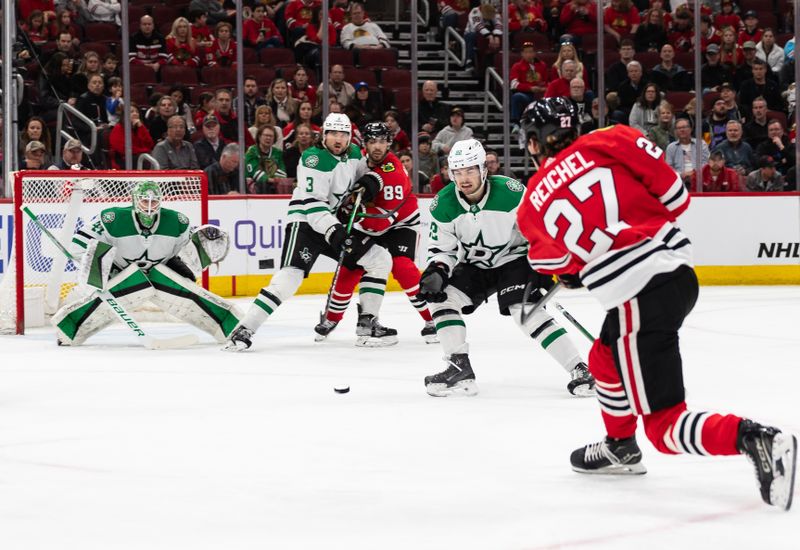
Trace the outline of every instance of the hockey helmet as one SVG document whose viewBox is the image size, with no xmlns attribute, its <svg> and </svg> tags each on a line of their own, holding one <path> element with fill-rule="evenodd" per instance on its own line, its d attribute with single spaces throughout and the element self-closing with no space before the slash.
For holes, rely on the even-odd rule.
<svg viewBox="0 0 800 550">
<path fill-rule="evenodd" d="M 362 135 L 365 143 L 372 139 L 384 139 L 391 144 L 392 140 L 392 134 L 387 125 L 384 122 L 379 121 L 367 123 L 362 130 Z"/>
<path fill-rule="evenodd" d="M 482 145 L 477 139 L 471 138 L 472 139 L 462 140 L 455 143 L 448 154 L 448 174 L 451 180 L 455 181 L 453 171 L 459 169 L 474 166 L 478 166 L 481 172 L 481 178 L 483 182 L 486 178 L 487 174 L 486 163 L 486 153 Z"/>
<path fill-rule="evenodd" d="M 551 154 L 560 150 L 559 143 L 569 138 L 575 139 L 578 133 L 578 110 L 575 104 L 565 97 L 553 97 L 535 101 L 526 111 L 525 118 L 540 144 Z"/>
<path fill-rule="evenodd" d="M 350 136 L 352 136 L 352 125 L 350 119 L 344 113 L 329 113 L 323 123 L 323 128 L 322 126 L 323 135 L 330 131 L 337 131 L 346 133 Z"/>
<path fill-rule="evenodd" d="M 147 228 L 151 228 L 154 224 L 159 213 L 162 199 L 162 192 L 159 185 L 155 182 L 151 181 L 144 181 L 136 185 L 131 193 L 133 206 L 135 214 L 140 224 Z"/>
</svg>

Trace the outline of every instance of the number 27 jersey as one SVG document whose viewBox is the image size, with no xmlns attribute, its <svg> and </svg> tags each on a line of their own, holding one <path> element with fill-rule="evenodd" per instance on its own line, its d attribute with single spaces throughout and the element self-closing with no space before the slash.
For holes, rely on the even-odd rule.
<svg viewBox="0 0 800 550">
<path fill-rule="evenodd" d="M 655 275 L 673 271 L 682 265 L 692 265 L 690 240 L 674 225 L 675 219 L 689 206 L 689 195 L 679 176 L 663 159 L 663 152 L 635 129 L 619 125 L 583 136 L 546 163 L 529 181 L 525 196 L 518 210 L 518 226 L 530 243 L 528 258 L 532 268 L 540 272 L 558 274 L 579 273 L 584 284 L 598 299 L 606 310 L 613 309 L 636 295 Z"/>
</svg>

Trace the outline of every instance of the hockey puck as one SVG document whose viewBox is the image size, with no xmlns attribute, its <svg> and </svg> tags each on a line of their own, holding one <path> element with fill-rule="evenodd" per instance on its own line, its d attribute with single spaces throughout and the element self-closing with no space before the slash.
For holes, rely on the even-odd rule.
<svg viewBox="0 0 800 550">
<path fill-rule="evenodd" d="M 336 393 L 343 394 L 347 393 L 350 391 L 350 387 L 345 385 L 336 385 L 338 386 L 334 386 L 334 390 Z"/>
</svg>

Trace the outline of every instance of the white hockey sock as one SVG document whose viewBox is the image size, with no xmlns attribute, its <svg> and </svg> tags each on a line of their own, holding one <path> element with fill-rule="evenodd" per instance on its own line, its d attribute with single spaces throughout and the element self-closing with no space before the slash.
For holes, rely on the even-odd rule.
<svg viewBox="0 0 800 550">
<path fill-rule="evenodd" d="M 303 281 L 303 272 L 297 268 L 286 267 L 279 270 L 273 277 L 268 287 L 262 288 L 240 323 L 255 332 L 283 302 L 294 295 Z"/>
<path fill-rule="evenodd" d="M 446 290 L 448 298 L 442 303 L 430 303 L 429 307 L 445 355 L 449 356 L 455 353 L 468 353 L 469 347 L 466 341 L 466 326 L 460 313 L 463 307 L 471 304 L 469 298 L 459 290 L 449 286 Z"/>
<path fill-rule="evenodd" d="M 566 330 L 562 327 L 544 310 L 540 308 L 523 324 L 521 320 L 522 307 L 520 303 L 509 307 L 511 314 L 515 321 L 525 333 L 540 343 L 544 350 L 569 373 L 582 361 L 579 352 L 569 337 Z"/>
<path fill-rule="evenodd" d="M 366 270 L 359 283 L 359 301 L 362 313 L 378 316 L 383 299 L 388 276 L 391 270 L 392 262 L 391 255 L 385 248 L 374 245 L 359 259 L 358 264 Z"/>
</svg>

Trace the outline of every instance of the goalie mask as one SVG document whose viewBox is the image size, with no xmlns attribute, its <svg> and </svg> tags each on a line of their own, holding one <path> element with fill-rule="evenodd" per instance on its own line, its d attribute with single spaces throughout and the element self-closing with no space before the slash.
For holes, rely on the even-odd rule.
<svg viewBox="0 0 800 550">
<path fill-rule="evenodd" d="M 137 185 L 132 192 L 132 199 L 134 211 L 138 221 L 144 228 L 152 228 L 159 213 L 162 197 L 162 193 L 160 188 L 157 183 L 150 181 L 146 181 Z"/>
</svg>

